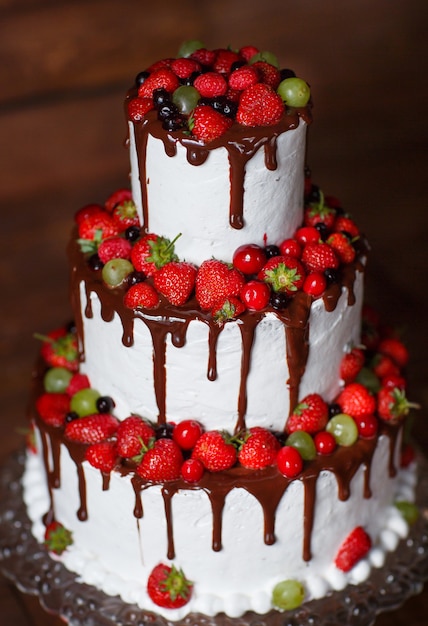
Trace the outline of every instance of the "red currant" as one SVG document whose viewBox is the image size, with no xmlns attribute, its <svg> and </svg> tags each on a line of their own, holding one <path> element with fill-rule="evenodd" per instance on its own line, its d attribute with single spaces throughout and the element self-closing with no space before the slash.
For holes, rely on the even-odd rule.
<svg viewBox="0 0 428 626">
<path fill-rule="evenodd" d="M 323 455 L 327 455 L 332 454 L 336 447 L 336 441 L 333 435 L 326 431 L 319 431 L 314 437 L 314 441 L 317 453 Z"/>
<path fill-rule="evenodd" d="M 255 244 L 244 244 L 236 249 L 233 256 L 233 264 L 236 269 L 247 275 L 257 274 L 262 268 L 266 262 L 266 255 L 263 248 Z"/>
<path fill-rule="evenodd" d="M 175 425 L 172 435 L 175 442 L 182 450 L 192 450 L 203 431 L 202 425 L 197 420 L 185 420 Z"/>
<path fill-rule="evenodd" d="M 292 238 L 288 238 L 283 241 L 279 246 L 281 255 L 286 255 L 291 256 L 295 258 L 300 258 L 302 251 L 302 247 L 296 239 Z"/>
<path fill-rule="evenodd" d="M 354 417 L 354 421 L 356 422 L 358 430 L 359 435 L 363 438 L 367 439 L 371 439 L 375 437 L 377 433 L 378 429 L 378 422 L 377 418 L 373 415 Z"/>
<path fill-rule="evenodd" d="M 296 231 L 295 236 L 296 239 L 300 244 L 305 245 L 311 243 L 319 243 L 320 239 L 320 234 L 318 230 L 314 227 L 310 226 L 303 226 Z"/>
<path fill-rule="evenodd" d="M 323 294 L 325 290 L 327 285 L 327 281 L 325 275 L 320 272 L 310 272 L 306 277 L 302 288 L 304 292 L 315 297 L 317 297 Z"/>
<path fill-rule="evenodd" d="M 287 478 L 293 478 L 300 474 L 303 468 L 303 460 L 301 455 L 295 447 L 289 446 L 284 446 L 279 450 L 276 461 L 277 461 L 277 466 L 280 472 Z"/>
<path fill-rule="evenodd" d="M 269 303 L 271 291 L 267 283 L 256 280 L 251 280 L 242 287 L 240 294 L 241 299 L 247 307 L 249 309 L 258 311 L 264 309 Z"/>
<path fill-rule="evenodd" d="M 195 483 L 199 481 L 202 477 L 204 473 L 204 466 L 200 460 L 191 458 L 186 460 L 185 460 L 181 468 L 181 473 L 182 477 L 186 482 L 191 483 Z"/>
<path fill-rule="evenodd" d="M 393 388 L 397 387 L 401 390 L 404 391 L 406 387 L 406 382 L 405 378 L 399 375 L 391 374 L 386 376 L 382 377 L 381 382 L 381 386 L 384 387 Z"/>
</svg>

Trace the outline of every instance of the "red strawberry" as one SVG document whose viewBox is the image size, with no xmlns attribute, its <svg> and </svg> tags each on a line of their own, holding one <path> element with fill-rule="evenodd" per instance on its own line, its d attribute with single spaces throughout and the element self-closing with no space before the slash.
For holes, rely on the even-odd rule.
<svg viewBox="0 0 428 626">
<path fill-rule="evenodd" d="M 73 543 L 72 533 L 57 521 L 53 521 L 46 526 L 44 538 L 44 544 L 50 552 L 60 555 Z"/>
<path fill-rule="evenodd" d="M 154 109 L 154 104 L 152 98 L 144 97 L 136 97 L 128 100 L 127 105 L 128 116 L 130 120 L 134 122 L 138 122 L 142 120 L 149 111 Z"/>
<path fill-rule="evenodd" d="M 148 594 L 152 601 L 157 605 L 164 608 L 173 609 L 180 608 L 189 602 L 193 589 L 193 583 L 187 580 L 182 570 L 177 570 L 173 564 L 172 567 L 162 564 L 158 564 L 152 571 L 148 579 L 147 588 Z"/>
<path fill-rule="evenodd" d="M 353 382 L 346 386 L 344 388 L 336 399 L 336 403 L 340 406 L 342 412 L 354 417 L 361 417 L 373 414 L 376 408 L 376 399 L 365 386 L 357 382 Z"/>
<path fill-rule="evenodd" d="M 243 313 L 246 309 L 246 307 L 243 303 L 238 297 L 234 296 L 230 296 L 223 301 L 215 304 L 211 312 L 214 320 L 216 323 L 221 324 L 229 320 L 234 319 Z"/>
<path fill-rule="evenodd" d="M 160 69 L 170 68 L 172 63 L 174 59 L 172 58 L 165 58 L 157 61 L 152 64 L 148 67 L 146 71 L 150 73 L 152 73 Z"/>
<path fill-rule="evenodd" d="M 75 419 L 67 423 L 65 430 L 65 437 L 71 441 L 75 441 L 81 443 L 91 444 L 100 442 L 114 435 L 117 430 L 119 423 L 115 417 L 107 413 L 102 413 L 98 414 L 93 414 Z"/>
<path fill-rule="evenodd" d="M 245 126 L 268 126 L 277 124 L 280 120 L 284 112 L 284 104 L 280 96 L 270 87 L 262 83 L 258 83 L 246 89 L 242 94 L 239 104 L 236 118 L 237 122 Z"/>
<path fill-rule="evenodd" d="M 154 284 L 157 290 L 172 304 L 176 306 L 183 305 L 190 297 L 194 288 L 197 270 L 192 264 L 178 261 L 170 261 L 154 274 Z"/>
<path fill-rule="evenodd" d="M 90 382 L 87 375 L 79 373 L 74 373 L 67 387 L 66 393 L 71 397 L 80 390 L 85 389 L 90 387 Z"/>
<path fill-rule="evenodd" d="M 215 110 L 210 105 L 196 105 L 189 119 L 189 128 L 195 138 L 205 142 L 210 142 L 220 137 L 229 129 L 233 122 L 232 119 Z"/>
<path fill-rule="evenodd" d="M 132 194 L 131 190 L 124 188 L 120 188 L 112 193 L 106 200 L 104 205 L 105 209 L 108 213 L 112 213 L 114 208 L 119 204 L 132 200 Z"/>
<path fill-rule="evenodd" d="M 256 70 L 253 66 L 246 65 L 238 68 L 231 73 L 228 80 L 229 86 L 230 88 L 235 90 L 242 91 L 255 84 L 259 82 L 259 76 Z"/>
<path fill-rule="evenodd" d="M 314 434 L 324 429 L 328 421 L 329 414 L 328 405 L 319 394 L 314 393 L 308 395 L 299 402 L 288 419 L 286 427 L 288 433 L 302 430 L 310 434 Z"/>
<path fill-rule="evenodd" d="M 355 223 L 349 216 L 343 215 L 339 215 L 336 219 L 334 226 L 334 231 L 339 232 L 344 232 L 349 234 L 353 238 L 358 237 L 360 233 L 358 226 Z"/>
<path fill-rule="evenodd" d="M 84 206 L 77 211 L 74 216 L 75 223 L 79 225 L 82 222 L 87 218 L 93 215 L 101 213 L 102 215 L 104 212 L 103 206 L 96 204 L 90 204 Z"/>
<path fill-rule="evenodd" d="M 70 409 L 70 397 L 64 393 L 44 393 L 36 399 L 36 409 L 42 420 L 47 424 L 51 426 L 62 426 L 65 422 L 65 417 Z"/>
<path fill-rule="evenodd" d="M 253 46 L 248 45 L 240 48 L 239 53 L 240 56 L 248 62 L 253 56 L 259 52 L 259 49 Z"/>
<path fill-rule="evenodd" d="M 149 423 L 138 416 L 134 415 L 128 417 L 119 424 L 116 435 L 117 439 L 117 450 L 119 455 L 125 458 L 130 458 L 139 456 L 142 452 L 143 447 L 149 447 L 151 441 L 155 439 L 156 434 L 154 429 Z"/>
<path fill-rule="evenodd" d="M 151 447 L 144 453 L 141 463 L 137 466 L 137 472 L 139 476 L 147 480 L 154 481 L 168 481 L 178 479 L 181 475 L 181 468 L 184 459 L 180 448 L 172 439 L 162 438 L 155 441 Z"/>
<path fill-rule="evenodd" d="M 119 231 L 116 224 L 111 216 L 106 212 L 99 212 L 89 216 L 82 220 L 78 226 L 78 233 L 80 239 L 99 242 L 103 239 L 117 235 Z"/>
<path fill-rule="evenodd" d="M 231 50 L 225 49 L 220 49 L 216 51 L 216 56 L 215 60 L 213 64 L 213 69 L 217 72 L 224 74 L 229 74 L 231 70 L 231 66 L 236 62 L 241 61 L 240 55 Z"/>
<path fill-rule="evenodd" d="M 149 277 L 153 275 L 157 270 L 170 261 L 178 261 L 178 258 L 174 252 L 174 246 L 175 240 L 171 242 L 170 240 L 156 234 L 150 233 L 145 235 L 134 244 L 131 255 L 131 261 L 136 271 L 142 272 Z"/>
<path fill-rule="evenodd" d="M 117 236 L 106 239 L 102 241 L 98 248 L 98 254 L 101 260 L 104 264 L 110 260 L 119 258 L 130 259 L 132 247 L 130 242 L 122 237 Z"/>
<path fill-rule="evenodd" d="M 311 271 L 323 271 L 327 269 L 337 269 L 339 266 L 339 260 L 335 252 L 331 246 L 326 243 L 322 242 L 320 243 L 310 243 L 305 246 L 302 253 L 302 261 L 306 268 Z"/>
<path fill-rule="evenodd" d="M 300 261 L 295 257 L 284 255 L 279 255 L 270 258 L 258 274 L 258 279 L 264 281 L 270 285 L 273 291 L 277 292 L 279 291 L 291 294 L 302 288 L 306 275 L 305 269 Z"/>
<path fill-rule="evenodd" d="M 193 52 L 190 56 L 190 58 L 195 60 L 199 62 L 203 67 L 209 68 L 213 66 L 216 56 L 216 52 L 212 50 L 209 50 L 205 48 L 201 48 Z"/>
<path fill-rule="evenodd" d="M 171 64 L 171 69 L 179 78 L 184 79 L 190 77 L 193 73 L 201 71 L 201 64 L 197 61 L 193 59 L 189 58 L 185 58 L 181 57 L 173 60 Z"/>
<path fill-rule="evenodd" d="M 153 70 L 146 80 L 141 84 L 138 90 L 138 96 L 142 98 L 151 98 L 154 90 L 162 88 L 171 93 L 180 86 L 179 79 L 173 71 L 167 67 L 160 67 Z"/>
<path fill-rule="evenodd" d="M 130 309 L 142 308 L 151 309 L 156 308 L 159 304 L 159 295 L 152 285 L 146 282 L 140 282 L 131 286 L 126 293 L 124 297 L 124 305 Z"/>
<path fill-rule="evenodd" d="M 240 449 L 238 456 L 238 460 L 244 467 L 252 469 L 260 469 L 274 464 L 276 459 L 277 454 L 281 446 L 277 438 L 269 430 L 259 427 L 252 427 L 245 435 L 243 444 Z"/>
<path fill-rule="evenodd" d="M 377 409 L 379 417 L 385 421 L 395 422 L 399 420 L 408 414 L 411 408 L 419 408 L 419 405 L 408 401 L 406 397 L 405 392 L 397 387 L 382 387 L 377 394 Z"/>
<path fill-rule="evenodd" d="M 46 364 L 52 367 L 63 367 L 73 372 L 77 371 L 79 366 L 77 339 L 74 333 L 68 332 L 66 328 L 62 327 L 50 332 L 46 335 L 35 334 L 34 337 L 43 341 L 40 353 Z"/>
<path fill-rule="evenodd" d="M 227 434 L 217 431 L 209 431 L 202 434 L 198 440 L 192 452 L 191 458 L 200 460 L 206 469 L 212 472 L 222 471 L 230 468 L 236 463 L 237 457 L 235 446 L 231 443 Z"/>
<path fill-rule="evenodd" d="M 389 356 L 396 362 L 398 366 L 402 368 L 406 366 L 408 362 L 409 358 L 409 354 L 407 348 L 402 341 L 395 337 L 386 337 L 381 340 L 378 349 L 381 353 Z"/>
<path fill-rule="evenodd" d="M 348 572 L 367 554 L 370 549 L 372 544 L 370 536 L 367 533 L 361 526 L 355 528 L 347 537 L 341 545 L 335 559 L 335 564 L 337 568 L 344 572 Z"/>
<path fill-rule="evenodd" d="M 315 226 L 320 223 L 324 224 L 329 231 L 332 229 L 336 218 L 336 210 L 328 205 L 325 201 L 325 198 L 322 192 L 320 192 L 320 198 L 318 202 L 311 203 L 305 208 L 304 215 L 304 224 L 307 226 Z"/>
<path fill-rule="evenodd" d="M 132 226 L 140 226 L 140 223 L 135 203 L 131 200 L 127 200 L 123 202 L 116 205 L 113 210 L 112 215 L 114 220 L 117 225 L 119 232 L 124 232 L 128 228 Z"/>
<path fill-rule="evenodd" d="M 365 359 L 364 351 L 360 348 L 353 347 L 350 352 L 346 353 L 342 359 L 340 366 L 340 376 L 344 383 L 348 384 L 354 381 L 364 365 Z"/>
<path fill-rule="evenodd" d="M 372 368 L 374 372 L 379 378 L 383 378 L 389 376 L 398 376 L 400 373 L 400 369 L 396 362 L 389 356 L 385 354 L 377 353 L 374 357 L 372 361 Z"/>
<path fill-rule="evenodd" d="M 343 263 L 350 263 L 354 261 L 356 253 L 351 241 L 347 235 L 341 232 L 335 232 L 330 235 L 327 240 L 326 243 L 332 247 L 339 259 Z"/>
<path fill-rule="evenodd" d="M 221 261 L 211 259 L 203 262 L 198 270 L 195 283 L 196 293 L 196 298 L 201 308 L 207 310 L 211 309 L 218 303 L 232 296 L 239 296 L 240 291 L 245 281 L 242 274 L 236 269 Z"/>
<path fill-rule="evenodd" d="M 202 97 L 215 98 L 226 94 L 227 90 L 227 82 L 221 74 L 214 72 L 205 72 L 196 77 L 193 84 Z"/>
<path fill-rule="evenodd" d="M 265 61 L 257 61 L 251 65 L 257 72 L 259 76 L 262 83 L 269 85 L 275 92 L 278 86 L 281 81 L 281 76 L 280 72 L 276 67 Z"/>
<path fill-rule="evenodd" d="M 85 450 L 85 459 L 94 467 L 104 473 L 110 473 L 118 463 L 118 455 L 116 445 L 114 442 L 108 441 L 104 441 L 92 444 Z"/>
</svg>

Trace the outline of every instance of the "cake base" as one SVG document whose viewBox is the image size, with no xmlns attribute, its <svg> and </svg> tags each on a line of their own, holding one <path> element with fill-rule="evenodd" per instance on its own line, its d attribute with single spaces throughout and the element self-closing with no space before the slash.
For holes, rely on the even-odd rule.
<svg viewBox="0 0 428 626">
<path fill-rule="evenodd" d="M 0 500 L 2 504 L 0 515 L 0 571 L 21 593 L 29 611 L 38 619 L 36 609 L 41 608 L 50 615 L 45 615 L 44 626 L 54 626 L 67 623 L 73 626 L 179 626 L 309 626 L 316 623 L 320 626 L 338 623 L 356 626 L 371 626 L 379 613 L 395 609 L 411 596 L 421 592 L 424 583 L 428 578 L 428 462 L 423 456 L 418 456 L 419 480 L 416 492 L 416 501 L 420 509 L 419 521 L 412 527 L 407 539 L 402 541 L 395 552 L 388 554 L 384 567 L 373 570 L 368 580 L 356 586 L 350 585 L 340 592 L 333 592 L 323 599 L 307 602 L 297 609 L 284 613 L 272 611 L 264 615 L 248 613 L 239 618 L 231 618 L 221 614 L 214 617 L 190 614 L 178 622 L 173 622 L 125 603 L 117 597 L 110 597 L 93 587 L 79 582 L 77 576 L 65 568 L 62 563 L 52 558 L 43 546 L 37 543 L 31 532 L 31 526 L 22 497 L 21 477 L 24 470 L 25 452 L 21 451 L 10 457 L 2 469 L 0 477 Z"/>
</svg>

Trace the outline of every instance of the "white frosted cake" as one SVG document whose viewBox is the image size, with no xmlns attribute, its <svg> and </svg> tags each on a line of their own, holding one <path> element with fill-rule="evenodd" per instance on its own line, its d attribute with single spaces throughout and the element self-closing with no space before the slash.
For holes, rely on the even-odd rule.
<svg viewBox="0 0 428 626">
<path fill-rule="evenodd" d="M 139 607 L 161 623 L 200 624 L 206 617 L 275 614 L 366 579 L 406 534 L 413 514 L 414 461 L 404 440 L 404 425 L 410 406 L 405 397 L 407 350 L 394 333 L 384 331 L 373 311 L 363 308 L 363 283 L 368 247 L 355 222 L 333 197 L 324 197 L 306 169 L 306 132 L 312 117 L 309 85 L 290 70 L 279 70 L 274 56 L 253 48 L 207 50 L 198 42 L 187 42 L 176 59 L 163 59 L 139 74 L 125 101 L 129 133 L 131 188 L 116 191 L 101 205 L 89 205 L 77 211 L 69 251 L 74 322 L 45 336 L 35 374 L 31 418 L 37 442 L 29 452 L 23 487 L 35 537 L 83 581 Z"/>
</svg>

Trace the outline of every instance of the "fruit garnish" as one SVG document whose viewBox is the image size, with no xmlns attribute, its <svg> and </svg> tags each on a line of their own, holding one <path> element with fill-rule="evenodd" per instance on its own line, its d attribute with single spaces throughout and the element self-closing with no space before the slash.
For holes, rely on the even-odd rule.
<svg viewBox="0 0 428 626">
<path fill-rule="evenodd" d="M 407 501 L 401 500 L 403 501 L 396 501 L 395 506 L 399 511 L 407 523 L 411 525 L 415 524 L 419 518 L 419 509 L 414 503 Z"/>
<path fill-rule="evenodd" d="M 70 406 L 70 410 L 77 413 L 79 417 L 81 417 L 92 414 L 98 412 L 97 405 L 97 401 L 101 394 L 96 390 L 92 388 L 88 387 L 84 387 L 78 391 L 71 397 Z"/>
<path fill-rule="evenodd" d="M 238 460 L 244 467 L 252 469 L 260 469 L 274 464 L 276 459 L 277 454 L 280 448 L 280 444 L 277 438 L 271 432 L 264 428 L 258 427 L 252 427 L 242 437 L 243 442 L 238 453 Z"/>
<path fill-rule="evenodd" d="M 294 478 L 302 472 L 303 468 L 303 460 L 299 451 L 294 446 L 283 446 L 278 452 L 276 460 L 278 470 L 286 477 L 290 479 Z"/>
<path fill-rule="evenodd" d="M 217 431 L 209 431 L 202 434 L 198 440 L 192 452 L 191 457 L 202 462 L 205 468 L 212 472 L 217 472 L 231 468 L 236 463 L 237 457 L 237 452 L 235 447 L 230 441 L 230 437 L 225 433 Z"/>
<path fill-rule="evenodd" d="M 370 536 L 367 533 L 361 526 L 358 526 L 348 535 L 341 545 L 335 559 L 335 563 L 336 567 L 344 572 L 348 572 L 367 554 L 370 549 L 372 544 Z"/>
<path fill-rule="evenodd" d="M 77 371 L 79 363 L 78 358 L 77 336 L 72 332 L 68 332 L 66 328 L 61 327 L 45 335 L 35 333 L 34 337 L 42 341 L 40 353 L 46 364 L 52 367 L 63 367 L 72 372 Z"/>
<path fill-rule="evenodd" d="M 359 433 L 357 425 L 355 421 L 351 416 L 341 412 L 340 414 L 336 415 L 329 420 L 326 427 L 327 432 L 331 433 L 334 437 L 337 444 L 346 447 L 353 445 L 357 441 Z"/>
<path fill-rule="evenodd" d="M 301 456 L 304 461 L 310 461 L 316 458 L 316 449 L 314 441 L 312 437 L 308 432 L 296 430 L 289 435 L 286 440 L 285 443 L 286 446 L 291 446 L 297 449 Z"/>
<path fill-rule="evenodd" d="M 109 414 L 95 414 L 91 415 L 87 415 L 83 417 L 75 419 L 65 425 L 65 436 L 68 440 L 77 442 L 90 444 L 100 442 L 114 435 L 117 430 L 119 423 L 115 417 Z"/>
<path fill-rule="evenodd" d="M 148 579 L 147 586 L 148 594 L 153 602 L 157 605 L 164 608 L 173 609 L 179 608 L 187 604 L 191 597 L 193 589 L 193 583 L 187 580 L 182 570 L 178 570 L 174 565 L 170 566 L 162 564 L 158 564 L 152 571 Z"/>
<path fill-rule="evenodd" d="M 288 434 L 298 430 L 306 431 L 308 433 L 313 434 L 324 429 L 328 420 L 328 405 L 319 394 L 309 394 L 299 402 L 288 419 L 286 427 Z"/>
<path fill-rule="evenodd" d="M 180 477 L 183 460 L 183 456 L 180 448 L 172 439 L 166 438 L 162 438 L 156 440 L 150 444 L 146 451 L 144 451 L 141 462 L 137 467 L 137 474 L 144 479 L 152 481 L 167 481 L 174 480 Z"/>
<path fill-rule="evenodd" d="M 308 104 L 311 94 L 309 85 L 303 80 L 296 77 L 291 77 L 283 80 L 279 85 L 277 91 L 279 95 L 286 105 L 292 107 L 303 107 Z"/>
<path fill-rule="evenodd" d="M 45 528 L 44 544 L 48 550 L 60 556 L 73 542 L 72 533 L 57 521 L 53 521 Z"/>
<path fill-rule="evenodd" d="M 300 606 L 304 600 L 305 596 L 305 591 L 303 586 L 299 581 L 290 579 L 277 583 L 274 588 L 272 594 L 272 605 L 279 609 L 288 611 L 292 610 Z"/>
</svg>

